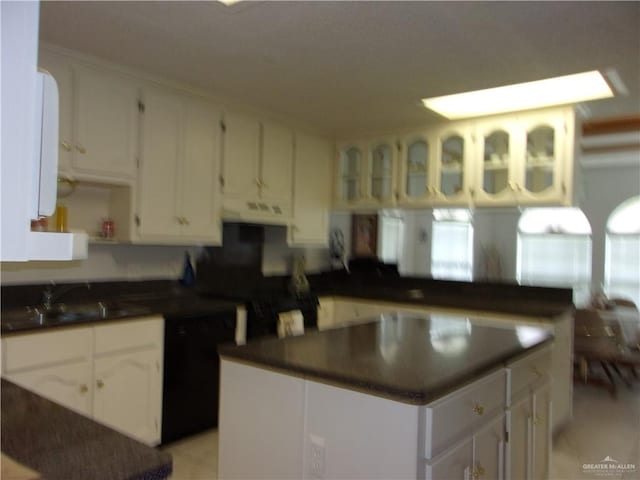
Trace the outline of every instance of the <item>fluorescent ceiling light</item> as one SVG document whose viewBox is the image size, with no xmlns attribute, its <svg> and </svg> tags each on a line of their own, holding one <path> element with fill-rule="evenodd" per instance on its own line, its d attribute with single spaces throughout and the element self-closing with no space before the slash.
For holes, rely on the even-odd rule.
<svg viewBox="0 0 640 480">
<path fill-rule="evenodd" d="M 589 100 L 612 97 L 614 93 L 600 72 L 596 70 L 587 72 L 500 87 L 424 99 L 422 101 L 426 107 L 447 118 L 454 119 L 546 107 L 556 105 L 577 103 Z"/>
<path fill-rule="evenodd" d="M 222 3 L 227 6 L 230 6 L 241 1 L 242 0 L 217 0 L 221 3 Z"/>
</svg>

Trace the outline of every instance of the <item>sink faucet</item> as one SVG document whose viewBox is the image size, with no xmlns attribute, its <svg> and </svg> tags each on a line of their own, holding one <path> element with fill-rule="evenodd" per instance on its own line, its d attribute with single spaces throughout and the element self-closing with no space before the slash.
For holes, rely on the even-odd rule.
<svg viewBox="0 0 640 480">
<path fill-rule="evenodd" d="M 72 290 L 83 287 L 90 291 L 91 287 L 90 282 L 86 282 L 82 284 L 74 284 L 60 287 L 57 291 L 53 291 L 56 285 L 52 280 L 50 287 L 49 285 L 43 292 L 42 297 L 42 302 L 43 306 L 46 310 L 50 310 L 55 301 L 62 297 L 65 294 Z"/>
</svg>

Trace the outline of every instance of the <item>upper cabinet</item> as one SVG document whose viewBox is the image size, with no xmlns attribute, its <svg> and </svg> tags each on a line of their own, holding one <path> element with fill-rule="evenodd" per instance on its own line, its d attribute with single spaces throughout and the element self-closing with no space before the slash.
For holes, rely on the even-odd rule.
<svg viewBox="0 0 640 480">
<path fill-rule="evenodd" d="M 355 143 L 340 146 L 337 169 L 337 185 L 335 190 L 336 204 L 342 206 L 355 205 L 363 196 L 361 172 L 363 172 L 364 156 L 364 147 L 360 144 Z"/>
<path fill-rule="evenodd" d="M 522 113 L 479 121 L 476 130 L 476 178 L 474 203 L 480 206 L 526 204 L 537 204 L 570 203 L 572 188 L 574 128 L 573 111 L 569 108 L 542 112 Z"/>
<path fill-rule="evenodd" d="M 376 206 L 382 207 L 491 206 L 551 204 L 570 204 L 572 200 L 574 133 L 574 114 L 571 106 L 551 109 L 454 122 L 407 134 L 397 135 L 398 141 L 374 142 L 347 142 L 339 145 L 334 207 L 355 209 Z"/>
<path fill-rule="evenodd" d="M 189 97 L 158 89 L 149 88 L 144 90 L 141 145 L 141 165 L 138 195 L 138 233 L 141 241 L 156 243 L 188 243 L 219 244 L 221 240 L 219 190 L 218 186 L 221 112 L 203 100 Z"/>
<path fill-rule="evenodd" d="M 388 138 L 344 144 L 339 147 L 339 152 L 337 173 L 336 204 L 345 207 L 377 207 L 395 203 L 398 196 L 397 187 L 397 156 L 398 146 L 396 141 L 392 138 Z"/>
<path fill-rule="evenodd" d="M 463 122 L 457 122 L 438 131 L 437 138 L 437 155 L 434 163 L 435 167 L 435 189 L 432 194 L 434 205 L 462 205 L 469 204 L 472 172 L 471 166 L 472 162 L 472 132 L 470 124 Z"/>
<path fill-rule="evenodd" d="M 121 183 L 135 179 L 137 169 L 136 162 L 138 113 L 139 105 L 139 86 L 132 80 L 109 70 L 73 62 L 67 57 L 45 51 L 40 54 L 39 65 L 51 73 L 59 84 L 60 100 L 59 156 L 61 172 L 92 181 L 116 182 Z"/>
<path fill-rule="evenodd" d="M 278 124 L 260 121 L 256 118 L 237 113 L 225 112 L 223 122 L 224 140 L 223 145 L 221 181 L 224 207 L 226 217 L 277 223 L 285 223 L 290 220 L 292 212 L 294 134 L 292 130 Z"/>
<path fill-rule="evenodd" d="M 290 245 L 296 246 L 319 245 L 326 246 L 329 240 L 328 227 L 328 216 L 331 199 L 329 186 L 331 181 L 333 146 L 328 140 L 304 133 L 296 133 L 295 145 L 293 221 L 290 227 L 288 241 Z"/>
</svg>

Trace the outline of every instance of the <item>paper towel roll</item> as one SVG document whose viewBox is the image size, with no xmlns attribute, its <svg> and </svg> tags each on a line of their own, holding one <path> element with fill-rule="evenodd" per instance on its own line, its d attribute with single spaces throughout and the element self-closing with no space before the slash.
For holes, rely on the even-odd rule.
<svg viewBox="0 0 640 480">
<path fill-rule="evenodd" d="M 277 333 L 279 338 L 290 336 L 300 335 L 304 333 L 304 322 L 302 312 L 299 310 L 292 310 L 292 311 L 280 313 L 278 317 Z"/>
</svg>

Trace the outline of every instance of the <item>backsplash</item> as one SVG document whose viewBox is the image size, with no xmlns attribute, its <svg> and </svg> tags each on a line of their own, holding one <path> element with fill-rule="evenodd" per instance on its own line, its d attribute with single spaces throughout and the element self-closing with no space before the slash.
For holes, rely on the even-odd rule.
<svg viewBox="0 0 640 480">
<path fill-rule="evenodd" d="M 12 285 L 38 283 L 45 283 L 51 281 L 61 282 L 123 280 L 178 279 L 182 272 L 185 250 L 189 251 L 194 261 L 204 252 L 201 247 L 131 245 L 118 245 L 90 244 L 89 249 L 89 256 L 87 260 L 67 262 L 2 262 L 0 276 L 2 285 Z M 257 256 L 256 261 L 261 262 L 263 275 L 284 275 L 290 273 L 293 255 L 304 254 L 307 260 L 307 271 L 314 272 L 325 270 L 329 266 L 327 249 L 319 248 L 293 249 L 286 244 L 286 231 L 285 227 L 265 226 L 263 245 L 257 245 L 257 249 L 262 249 L 262 259 Z"/>
</svg>

